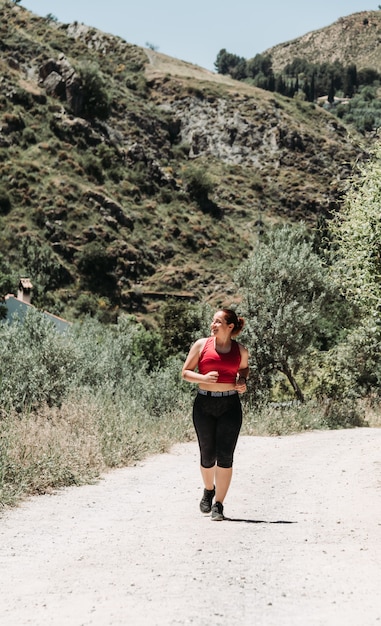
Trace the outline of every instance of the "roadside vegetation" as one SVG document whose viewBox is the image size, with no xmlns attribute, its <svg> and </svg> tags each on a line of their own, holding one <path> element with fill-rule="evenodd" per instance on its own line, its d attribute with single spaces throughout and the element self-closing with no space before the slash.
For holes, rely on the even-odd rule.
<svg viewBox="0 0 381 626">
<path fill-rule="evenodd" d="M 208 305 L 168 300 L 161 309 L 157 330 L 146 328 L 131 315 L 120 316 L 116 324 L 104 324 L 90 317 L 73 325 L 65 334 L 58 334 L 48 321 L 33 309 L 23 322 L 0 325 L 0 503 L 9 506 L 28 494 L 41 493 L 67 485 L 80 484 L 93 480 L 107 469 L 133 463 L 147 455 L 168 450 L 172 443 L 194 439 L 191 412 L 194 388 L 180 379 L 182 362 L 191 343 L 207 332 L 212 311 Z M 303 224 L 274 227 L 260 236 L 255 250 L 241 265 L 234 278 L 240 298 L 239 311 L 247 319 L 242 339 L 251 354 L 249 388 L 243 399 L 245 418 L 243 433 L 255 435 L 278 435 L 314 429 L 380 426 L 381 328 L 379 317 L 381 302 L 381 264 L 379 250 L 381 223 L 378 209 L 381 190 L 381 152 L 379 148 L 349 190 L 342 210 L 327 228 L 311 233 Z"/>
</svg>

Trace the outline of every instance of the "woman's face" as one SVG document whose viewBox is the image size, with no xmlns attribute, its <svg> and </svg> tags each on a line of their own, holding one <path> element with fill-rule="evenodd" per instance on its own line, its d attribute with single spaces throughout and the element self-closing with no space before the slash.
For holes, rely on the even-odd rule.
<svg viewBox="0 0 381 626">
<path fill-rule="evenodd" d="M 215 314 L 211 323 L 211 334 L 215 336 L 218 335 L 222 335 L 231 334 L 235 324 L 228 324 L 222 311 L 217 311 Z"/>
</svg>

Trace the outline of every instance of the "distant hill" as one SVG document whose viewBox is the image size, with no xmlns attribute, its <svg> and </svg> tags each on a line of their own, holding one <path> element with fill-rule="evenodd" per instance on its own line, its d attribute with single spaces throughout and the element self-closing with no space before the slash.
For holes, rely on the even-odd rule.
<svg viewBox="0 0 381 626">
<path fill-rule="evenodd" d="M 89 314 L 113 321 L 122 310 L 153 320 L 161 302 L 168 297 L 199 299 L 217 304 L 234 302 L 237 298 L 232 278 L 235 270 L 255 246 L 259 232 L 275 222 L 304 220 L 313 226 L 340 206 L 344 183 L 366 151 L 366 140 L 316 104 L 289 99 L 137 46 L 80 23 L 60 24 L 51 16 L 41 19 L 16 3 L 0 0 L 0 275 L 29 276 L 35 287 L 35 304 L 70 320 Z"/>
<path fill-rule="evenodd" d="M 338 61 L 345 66 L 355 64 L 358 69 L 373 68 L 381 73 L 381 10 L 376 11 L 363 11 L 339 18 L 336 22 L 323 28 L 308 33 L 293 40 L 282 43 L 264 51 L 263 54 L 269 54 L 272 59 L 274 72 L 278 72 L 294 59 L 298 57 L 302 57 L 311 63 L 331 63 Z"/>
</svg>

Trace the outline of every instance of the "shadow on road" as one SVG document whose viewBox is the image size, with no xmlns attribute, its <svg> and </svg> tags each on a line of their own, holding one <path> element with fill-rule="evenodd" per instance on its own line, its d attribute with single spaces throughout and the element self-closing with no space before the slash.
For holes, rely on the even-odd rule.
<svg viewBox="0 0 381 626">
<path fill-rule="evenodd" d="M 261 520 L 248 519 L 232 518 L 226 517 L 225 516 L 224 521 L 232 522 L 236 522 L 254 524 L 293 524 L 298 523 L 294 521 L 282 520 L 277 520 L 273 521 Z"/>
</svg>

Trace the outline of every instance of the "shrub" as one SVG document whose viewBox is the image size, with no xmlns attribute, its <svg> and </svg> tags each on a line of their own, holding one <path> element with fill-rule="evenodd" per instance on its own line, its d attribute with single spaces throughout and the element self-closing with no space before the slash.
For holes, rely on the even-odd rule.
<svg viewBox="0 0 381 626">
<path fill-rule="evenodd" d="M 192 199 L 196 200 L 199 204 L 203 204 L 209 201 L 209 195 L 213 190 L 213 183 L 207 172 L 203 169 L 195 167 L 189 167 L 185 170 L 183 175 L 187 190 L 189 193 Z"/>
<path fill-rule="evenodd" d="M 98 307 L 97 297 L 92 294 L 85 293 L 81 293 L 75 302 L 75 308 L 77 312 L 81 315 L 89 315 L 92 317 L 97 313 Z"/>
<path fill-rule="evenodd" d="M 83 108 L 84 117 L 97 118 L 104 120 L 109 116 L 111 102 L 106 82 L 97 66 L 89 64 L 85 64 L 79 67 L 78 72 L 81 78 L 82 82 Z"/>
<path fill-rule="evenodd" d="M 102 164 L 100 160 L 95 156 L 91 154 L 86 154 L 82 161 L 82 166 L 84 170 L 90 178 L 96 179 L 94 180 L 100 184 L 103 184 L 104 180 L 104 176 Z"/>
<path fill-rule="evenodd" d="M 160 327 L 163 344 L 167 355 L 178 355 L 184 358 L 193 342 L 200 336 L 204 325 L 204 314 L 199 305 L 192 304 L 188 302 L 168 299 L 161 308 L 160 313 Z"/>
<path fill-rule="evenodd" d="M 0 408 L 4 409 L 13 408 L 20 412 L 46 403 L 50 406 L 59 405 L 69 392 L 71 384 L 74 380 L 79 360 L 75 344 L 68 337 L 59 335 L 50 321 L 32 308 L 22 322 L 17 320 L 10 325 L 6 324 L 0 325 Z"/>
<path fill-rule="evenodd" d="M 359 427 L 367 425 L 365 419 L 365 412 L 359 403 L 350 398 L 346 398 L 339 401 L 331 399 L 327 400 L 324 406 L 323 426 L 329 429 L 348 428 Z"/>
<path fill-rule="evenodd" d="M 10 197 L 8 193 L 3 189 L 0 188 L 0 215 L 7 215 L 10 211 L 12 206 Z"/>
<path fill-rule="evenodd" d="M 115 265 L 115 260 L 108 253 L 104 245 L 99 242 L 95 241 L 86 245 L 78 256 L 78 267 L 80 271 L 86 275 L 95 279 L 101 275 L 103 276 L 114 269 Z"/>
<path fill-rule="evenodd" d="M 267 403 L 252 410 L 244 400 L 243 405 L 245 418 L 242 433 L 252 435 L 264 435 L 277 436 L 320 429 L 331 429 L 361 427 L 368 426 L 365 416 L 365 408 L 359 403 L 348 400 L 333 400 L 327 399 L 323 401 L 310 400 L 302 404 L 298 402 Z"/>
<path fill-rule="evenodd" d="M 25 146 L 29 146 L 28 145 L 37 143 L 37 138 L 35 132 L 30 128 L 25 128 L 22 134 L 22 141 L 24 145 Z"/>
<path fill-rule="evenodd" d="M 345 339 L 322 357 L 320 380 L 316 390 L 317 396 L 330 398 L 335 401 L 368 396 L 372 392 L 379 395 L 381 387 L 381 346 L 380 327 L 371 317 L 365 320 L 356 328 L 352 329 Z"/>
</svg>

